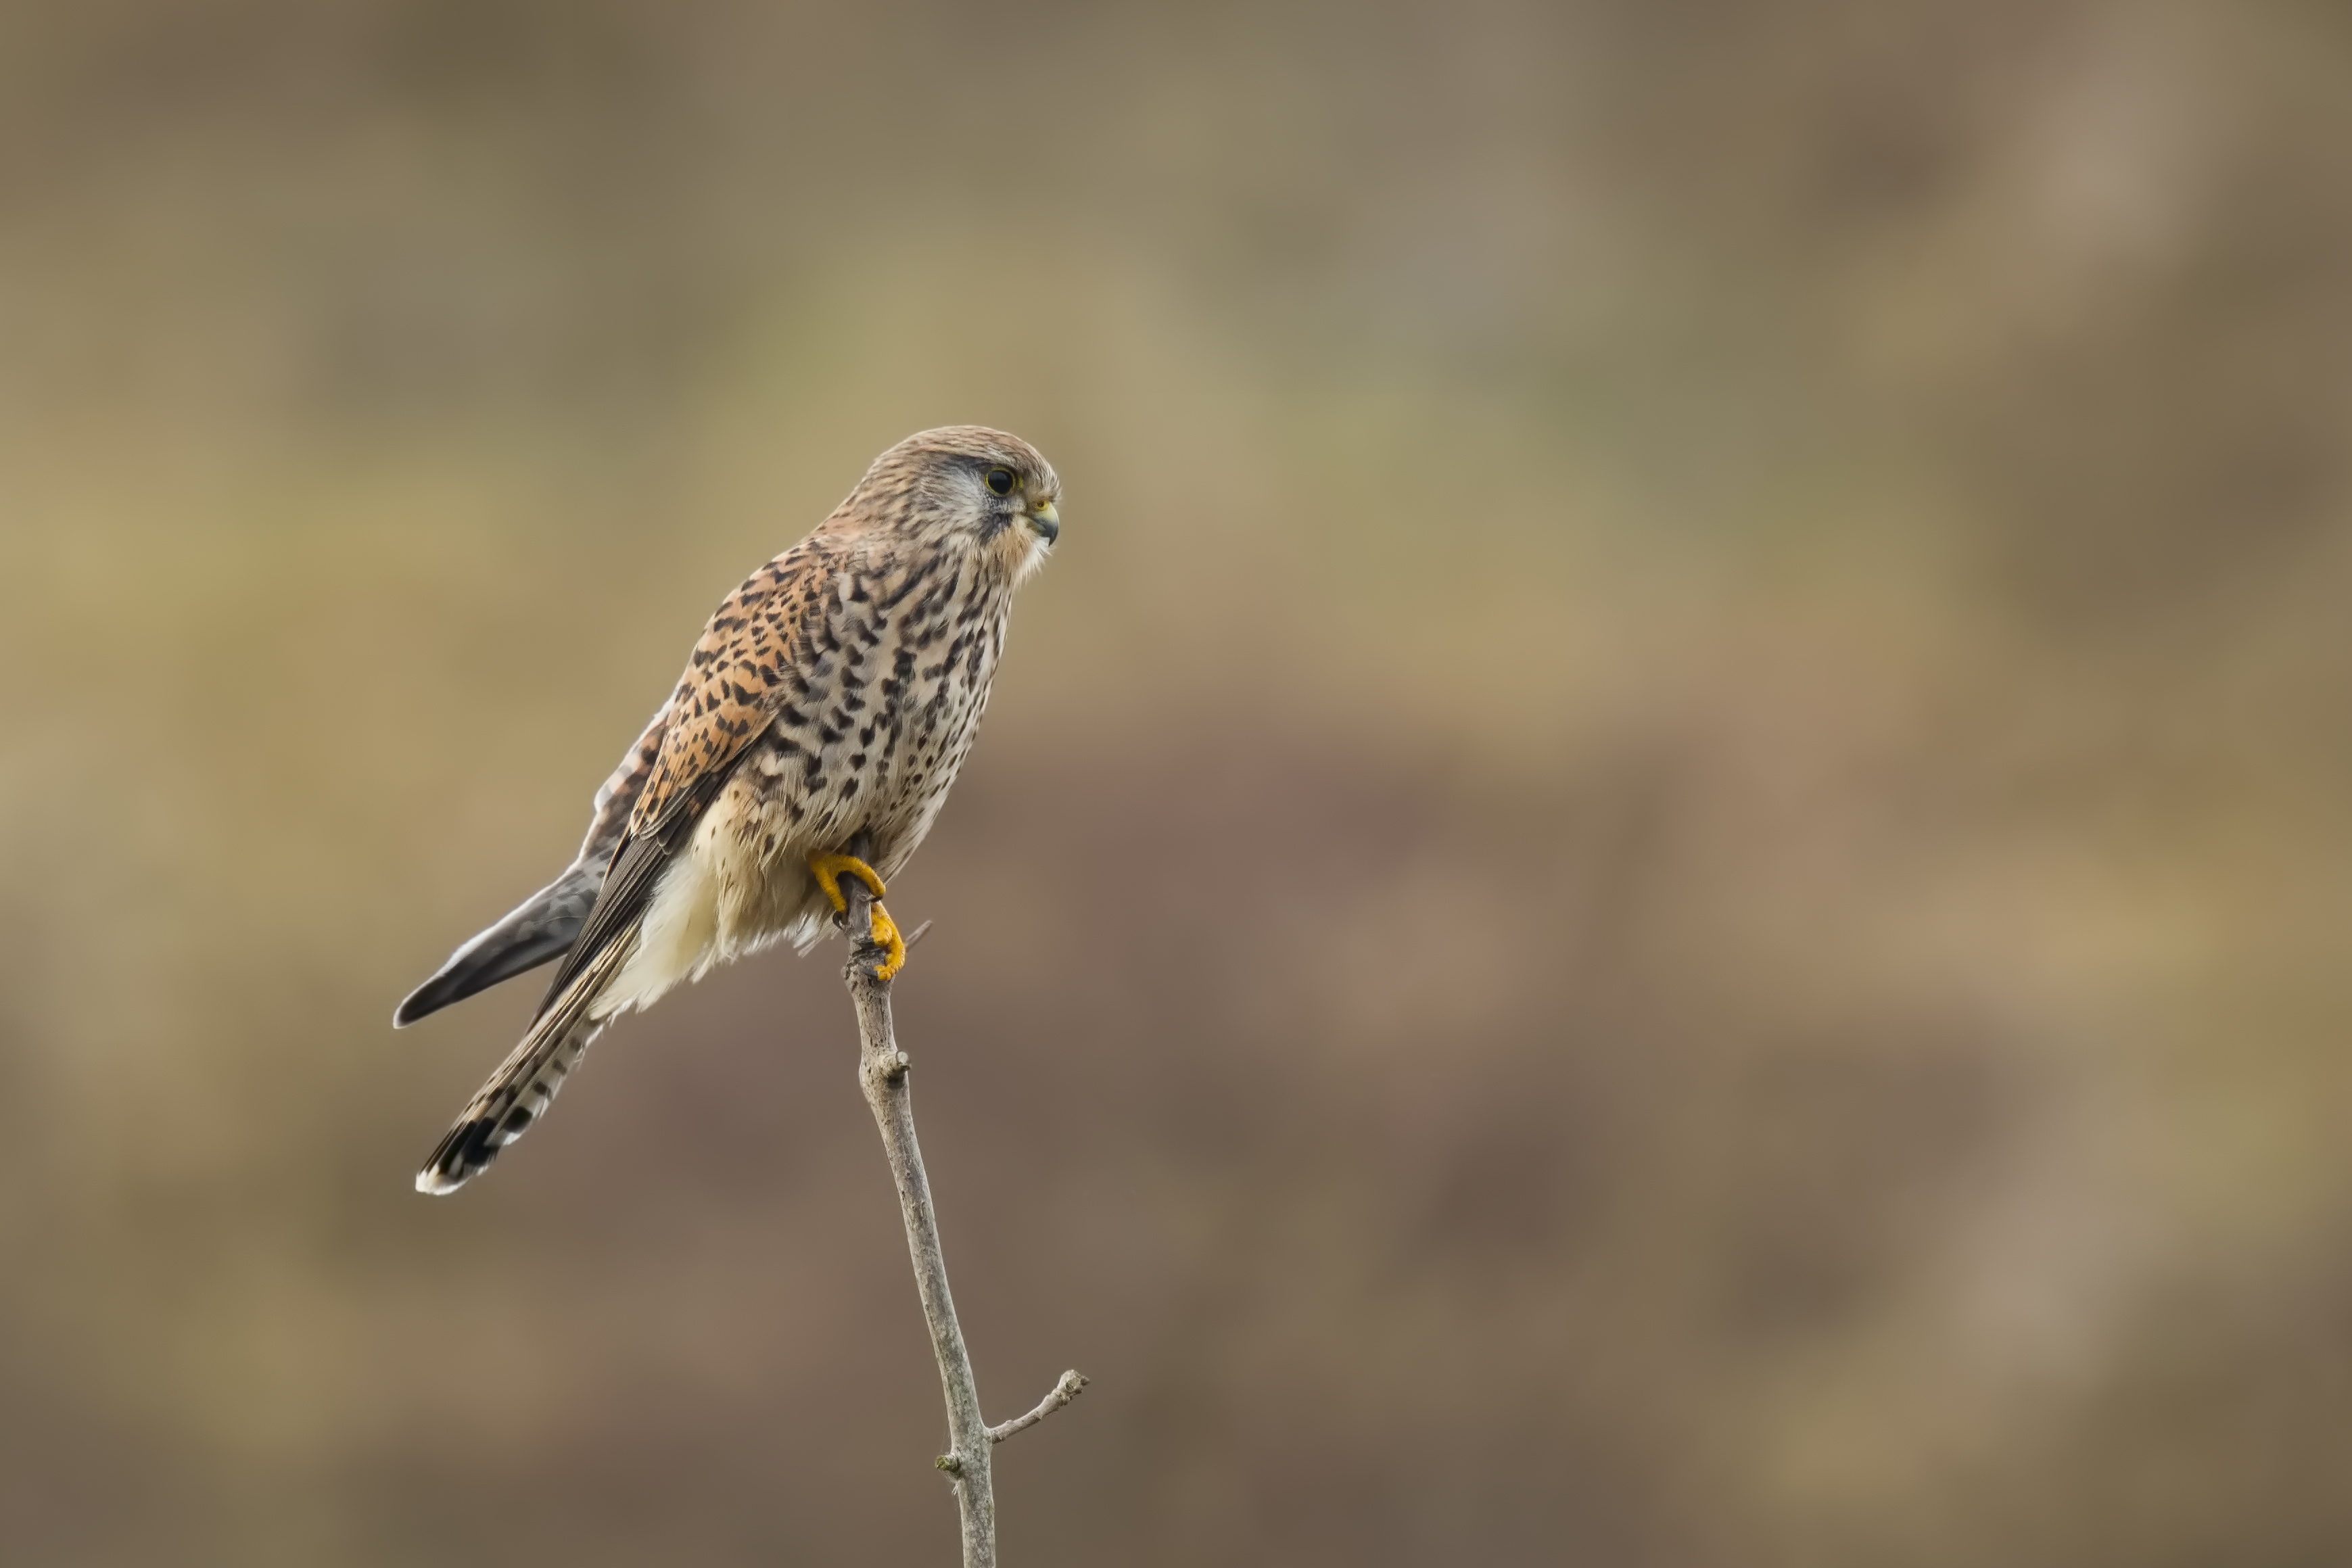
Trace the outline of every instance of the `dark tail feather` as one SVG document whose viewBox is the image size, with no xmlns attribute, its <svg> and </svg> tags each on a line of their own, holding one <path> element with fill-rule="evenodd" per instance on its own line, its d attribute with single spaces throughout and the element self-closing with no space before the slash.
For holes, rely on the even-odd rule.
<svg viewBox="0 0 2352 1568">
<path fill-rule="evenodd" d="M 415 1176 L 416 1190 L 436 1196 L 451 1193 L 488 1167 L 504 1147 L 517 1140 L 545 1113 L 575 1064 L 604 1027 L 604 1020 L 589 1018 L 590 1006 L 635 946 L 635 927 L 626 930 L 546 1010 L 467 1105 Z"/>
<path fill-rule="evenodd" d="M 453 1003 L 562 956 L 577 937 L 596 895 L 603 867 L 576 866 L 456 951 L 441 968 L 401 1002 L 394 1016 L 394 1028 L 405 1027 Z"/>
<path fill-rule="evenodd" d="M 583 1019 L 565 1034 L 539 1044 L 520 1060 L 513 1059 L 490 1081 L 441 1141 L 416 1176 L 417 1190 L 435 1196 L 450 1194 L 488 1166 L 504 1146 L 517 1140 L 545 1113 L 574 1064 L 603 1028 L 602 1021 Z"/>
</svg>

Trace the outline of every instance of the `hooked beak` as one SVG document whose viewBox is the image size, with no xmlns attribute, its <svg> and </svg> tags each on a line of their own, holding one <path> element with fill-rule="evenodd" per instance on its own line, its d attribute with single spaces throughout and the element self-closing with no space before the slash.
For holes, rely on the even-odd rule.
<svg viewBox="0 0 2352 1568">
<path fill-rule="evenodd" d="M 1027 515 L 1031 526 L 1049 546 L 1057 540 L 1060 528 L 1055 504 L 1051 499 L 1032 507 Z"/>
</svg>

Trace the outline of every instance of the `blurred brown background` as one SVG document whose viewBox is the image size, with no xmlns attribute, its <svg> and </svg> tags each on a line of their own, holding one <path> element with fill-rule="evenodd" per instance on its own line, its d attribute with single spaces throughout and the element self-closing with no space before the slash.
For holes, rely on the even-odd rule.
<svg viewBox="0 0 2352 1568">
<path fill-rule="evenodd" d="M 715 599 L 822 516 L 881 447 L 922 425 L 980 420 L 1036 440 L 1067 481 L 1062 558 L 1026 594 L 977 758 L 893 907 L 939 923 L 899 990 L 954 1276 L 991 1408 L 1010 1416 L 1075 1364 L 1098 1384 L 999 1463 L 1007 1560 L 1028 1564 L 2315 1565 L 2352 1562 L 2352 16 L 2318 3 L 1947 0 L 1227 6 L 16 0 L 0 20 L 0 1554 L 25 1564 L 940 1563 L 953 1552 L 937 1392 L 831 949 L 740 966 L 609 1036 L 551 1122 L 478 1189 L 429 1203 L 408 1176 L 535 999 L 527 981 L 395 1038 L 394 1000 L 572 853 L 592 789 L 660 696 Z"/>
</svg>

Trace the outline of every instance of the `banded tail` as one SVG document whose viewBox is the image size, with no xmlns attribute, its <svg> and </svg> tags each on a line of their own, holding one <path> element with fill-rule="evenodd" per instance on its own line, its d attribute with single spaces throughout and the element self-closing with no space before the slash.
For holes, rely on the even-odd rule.
<svg viewBox="0 0 2352 1568">
<path fill-rule="evenodd" d="M 486 1168 L 544 1114 L 572 1070 L 605 1025 L 605 1019 L 590 1015 L 593 1002 L 635 946 L 633 927 L 604 951 L 548 1005 L 518 1045 L 484 1084 L 417 1173 L 415 1186 L 419 1192 L 440 1197 L 453 1192 Z"/>
</svg>

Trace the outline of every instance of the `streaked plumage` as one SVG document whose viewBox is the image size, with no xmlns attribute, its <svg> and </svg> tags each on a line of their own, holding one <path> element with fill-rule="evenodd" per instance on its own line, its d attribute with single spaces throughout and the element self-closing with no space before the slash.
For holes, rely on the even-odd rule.
<svg viewBox="0 0 2352 1568">
<path fill-rule="evenodd" d="M 416 1178 L 420 1191 L 454 1191 L 540 1117 L 583 1051 L 613 1016 L 650 1005 L 677 984 L 782 939 L 806 949 L 824 933 L 832 906 L 807 863 L 870 833 L 872 867 L 885 880 L 898 873 L 928 831 L 971 745 L 1003 650 L 1011 597 L 1057 538 L 1059 480 L 1041 455 L 1019 439 L 976 426 L 923 432 L 883 455 L 839 507 L 808 537 L 753 575 L 714 612 L 677 688 L 598 795 L 580 857 L 551 884 L 461 948 L 395 1012 L 400 1026 L 555 956 L 563 959 L 528 1033 L 467 1108 Z"/>
</svg>

